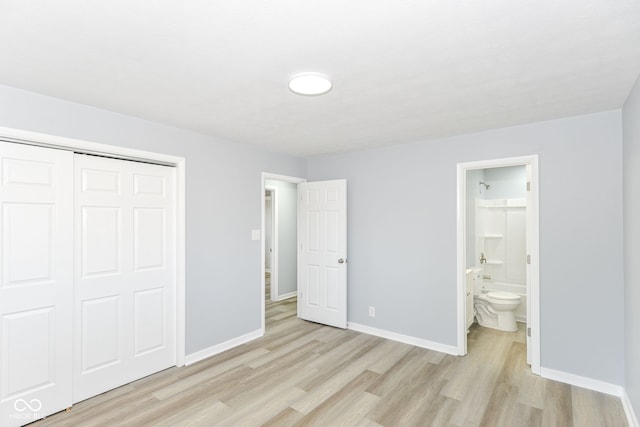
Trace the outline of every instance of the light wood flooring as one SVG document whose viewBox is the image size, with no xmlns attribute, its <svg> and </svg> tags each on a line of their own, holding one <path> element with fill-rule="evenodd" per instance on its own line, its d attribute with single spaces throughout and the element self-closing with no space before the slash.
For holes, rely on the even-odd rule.
<svg viewBox="0 0 640 427">
<path fill-rule="evenodd" d="M 347 330 L 341 330 L 296 319 L 296 298 L 276 303 L 266 300 L 267 332 L 264 337 L 187 367 L 169 369 L 74 405 L 70 412 L 60 412 L 32 426 L 261 426 L 562 426 L 627 426 L 620 399 L 534 376 L 526 364 L 524 332 L 508 333 L 472 326 L 468 339 L 469 354 L 465 357 L 456 357 Z"/>
</svg>

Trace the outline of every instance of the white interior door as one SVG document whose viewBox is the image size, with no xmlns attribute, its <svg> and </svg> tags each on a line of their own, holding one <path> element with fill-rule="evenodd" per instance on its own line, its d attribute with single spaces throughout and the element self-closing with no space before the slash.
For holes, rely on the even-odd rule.
<svg viewBox="0 0 640 427">
<path fill-rule="evenodd" d="M 175 339 L 174 169 L 169 167 L 84 155 L 75 155 L 75 198 L 76 232 L 74 323 L 74 370 L 73 401 L 79 401 L 174 365 L 176 356 Z"/>
<path fill-rule="evenodd" d="M 298 270 L 298 316 L 303 319 L 346 329 L 347 323 L 347 203 L 346 180 L 327 181 L 303 183 L 298 185 L 298 239 L 299 243 Z"/>
<path fill-rule="evenodd" d="M 531 188 L 532 176 L 532 166 L 529 164 L 526 165 L 526 180 L 527 184 L 526 201 L 526 220 L 525 243 L 527 258 L 525 262 L 526 267 L 525 271 L 526 277 L 525 279 L 527 296 L 526 300 L 526 343 L 527 363 L 531 366 L 532 360 L 531 326 L 531 290 L 532 286 L 530 257 L 532 244 L 531 239 L 533 232 L 532 228 L 533 220 L 532 221 L 533 209 Z"/>
<path fill-rule="evenodd" d="M 0 426 L 22 425 L 72 406 L 72 353 L 73 249 L 73 153 L 64 151 L 10 143 L 0 142 L 0 362 Z"/>
</svg>

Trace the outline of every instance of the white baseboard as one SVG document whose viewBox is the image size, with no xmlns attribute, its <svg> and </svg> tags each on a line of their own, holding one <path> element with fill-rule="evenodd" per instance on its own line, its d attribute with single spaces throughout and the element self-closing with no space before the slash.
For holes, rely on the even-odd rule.
<svg viewBox="0 0 640 427">
<path fill-rule="evenodd" d="M 449 354 L 454 355 L 458 355 L 457 347 L 434 342 L 418 338 L 397 333 L 360 324 L 349 322 L 347 328 L 352 330 L 400 342 L 427 349 Z"/>
<path fill-rule="evenodd" d="M 275 300 L 273 301 L 280 301 L 284 300 L 297 296 L 297 291 L 294 291 L 289 293 L 281 295 Z"/>
<path fill-rule="evenodd" d="M 265 332 L 261 329 L 243 335 L 213 346 L 185 356 L 185 365 L 187 366 L 205 359 L 253 340 L 262 337 Z"/>
<path fill-rule="evenodd" d="M 580 387 L 618 397 L 622 397 L 624 393 L 624 387 L 619 385 L 608 383 L 590 378 L 564 372 L 552 369 L 541 367 L 540 375 L 545 378 Z"/>
<path fill-rule="evenodd" d="M 626 417 L 630 427 L 640 427 L 640 424 L 627 394 L 625 390 L 621 399 L 624 411 L 625 411 Z"/>
</svg>

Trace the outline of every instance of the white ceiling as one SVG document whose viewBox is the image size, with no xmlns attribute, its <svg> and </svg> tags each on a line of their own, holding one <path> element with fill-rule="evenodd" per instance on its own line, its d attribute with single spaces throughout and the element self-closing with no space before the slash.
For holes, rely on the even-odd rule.
<svg viewBox="0 0 640 427">
<path fill-rule="evenodd" d="M 0 83 L 6 85 L 190 129 L 229 140 L 261 146 L 270 150 L 303 156 L 389 145 L 618 108 L 622 105 L 640 71 L 640 0 L 268 0 L 155 0 L 0 0 Z M 332 77 L 334 89 L 320 98 L 293 95 L 287 88 L 289 76 L 302 71 L 319 71 Z"/>
</svg>

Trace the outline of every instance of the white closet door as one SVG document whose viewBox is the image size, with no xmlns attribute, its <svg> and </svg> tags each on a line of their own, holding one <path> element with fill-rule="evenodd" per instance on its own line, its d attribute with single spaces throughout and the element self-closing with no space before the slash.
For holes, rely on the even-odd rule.
<svg viewBox="0 0 640 427">
<path fill-rule="evenodd" d="M 174 365 L 176 354 L 175 333 L 174 168 L 85 155 L 75 155 L 75 198 L 76 232 L 74 324 L 75 357 L 73 401 L 77 402 Z"/>
<path fill-rule="evenodd" d="M 63 151 L 10 143 L 0 142 L 0 380 L 0 426 L 22 425 L 72 406 L 72 354 L 73 248 L 73 153 Z"/>
</svg>

